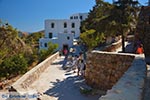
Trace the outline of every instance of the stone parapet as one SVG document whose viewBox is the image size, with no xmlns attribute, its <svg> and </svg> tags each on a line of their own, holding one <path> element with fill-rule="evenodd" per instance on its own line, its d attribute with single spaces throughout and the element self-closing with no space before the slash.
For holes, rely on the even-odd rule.
<svg viewBox="0 0 150 100">
<path fill-rule="evenodd" d="M 48 65 L 51 65 L 53 61 L 59 57 L 59 52 L 56 52 L 56 53 L 52 55 L 48 58 L 42 62 L 40 63 L 32 69 L 25 74 L 18 80 L 12 85 L 12 88 L 18 92 L 19 93 L 23 92 L 28 91 L 28 87 L 36 80 L 38 79 L 44 70 L 48 67 L 50 66 Z"/>
<path fill-rule="evenodd" d="M 131 65 L 133 61 L 134 57 L 134 55 L 130 54 L 121 54 L 109 52 L 93 51 L 87 55 L 87 65 L 86 74 L 85 76 L 87 84 L 93 87 L 94 88 L 98 89 L 105 90 L 111 89 L 113 85 L 115 85 L 117 81 L 118 81 Z"/>
<path fill-rule="evenodd" d="M 112 88 L 113 89 L 108 90 L 106 94 L 106 95 L 103 96 L 98 99 L 100 100 L 142 100 L 144 85 L 144 83 L 146 75 L 146 64 L 144 60 L 144 56 L 142 55 L 136 55 L 134 60 L 131 66 L 119 80 Z"/>
<path fill-rule="evenodd" d="M 102 51 L 113 52 L 114 52 L 119 48 L 120 48 L 122 44 L 121 39 L 117 42 L 113 43 L 112 44 L 105 47 Z"/>
</svg>

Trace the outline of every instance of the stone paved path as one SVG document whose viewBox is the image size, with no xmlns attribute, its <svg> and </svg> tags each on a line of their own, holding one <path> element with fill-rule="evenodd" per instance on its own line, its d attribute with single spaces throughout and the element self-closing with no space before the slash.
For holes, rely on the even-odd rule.
<svg viewBox="0 0 150 100">
<path fill-rule="evenodd" d="M 101 96 L 86 96 L 80 93 L 79 87 L 84 84 L 84 79 L 80 77 L 77 76 L 77 73 L 73 73 L 73 71 L 63 70 L 62 67 L 63 62 L 64 58 L 65 57 L 61 57 L 56 60 L 55 60 L 53 64 L 51 65 L 45 70 L 40 77 L 40 79 L 35 81 L 31 86 L 30 88 L 33 89 L 37 89 L 35 90 L 43 94 L 42 97 L 41 95 L 42 100 L 99 100 L 97 99 Z"/>
<path fill-rule="evenodd" d="M 147 76 L 145 85 L 145 89 L 144 94 L 145 92 L 144 96 L 144 99 L 142 100 L 150 100 L 150 65 L 147 65 Z"/>
</svg>

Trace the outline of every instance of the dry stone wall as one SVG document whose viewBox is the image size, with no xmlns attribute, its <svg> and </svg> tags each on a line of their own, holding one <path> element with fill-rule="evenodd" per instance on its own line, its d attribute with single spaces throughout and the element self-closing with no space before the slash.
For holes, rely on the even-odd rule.
<svg viewBox="0 0 150 100">
<path fill-rule="evenodd" d="M 101 100 L 143 100 L 144 87 L 146 75 L 146 64 L 144 59 L 145 59 L 143 54 L 141 55 L 135 55 L 135 57 L 131 66 L 119 80 L 112 88 L 112 89 L 109 90 L 105 93 L 107 94 L 102 96 L 98 99 Z"/>
<path fill-rule="evenodd" d="M 105 47 L 102 51 L 113 52 L 117 51 L 115 50 L 122 46 L 121 40 L 117 41 L 119 42 L 113 43 L 112 44 Z"/>
<path fill-rule="evenodd" d="M 96 51 L 92 51 L 94 52 L 88 53 L 87 58 L 87 67 L 85 77 L 87 84 L 93 87 L 98 89 L 105 90 L 111 89 L 114 84 L 118 81 L 131 65 L 134 58 L 135 57 L 131 55 L 127 55 L 112 53 Z"/>
<path fill-rule="evenodd" d="M 56 53 L 45 60 L 36 66 L 25 74 L 11 86 L 16 90 L 16 91 L 20 93 L 21 92 L 27 90 L 25 89 L 29 89 L 28 88 L 34 81 L 38 79 L 43 71 L 48 67 L 49 67 L 49 66 L 53 61 L 59 57 L 59 52 Z"/>
</svg>

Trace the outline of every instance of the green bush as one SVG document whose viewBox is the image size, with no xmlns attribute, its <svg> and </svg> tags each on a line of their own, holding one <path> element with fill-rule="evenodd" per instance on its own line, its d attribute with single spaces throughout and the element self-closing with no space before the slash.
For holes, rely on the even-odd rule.
<svg viewBox="0 0 150 100">
<path fill-rule="evenodd" d="M 16 75 L 25 73 L 27 71 L 27 67 L 28 65 L 26 60 L 22 54 L 17 54 L 9 58 L 7 58 L 2 62 L 0 70 L 0 76 L 3 77 L 7 77 L 8 78 L 12 76 L 16 76 Z"/>
<path fill-rule="evenodd" d="M 48 44 L 48 49 L 44 49 L 40 50 L 40 61 L 42 61 L 47 58 L 47 57 L 55 52 L 58 47 L 58 45 L 56 44 L 54 44 L 50 42 Z"/>
</svg>

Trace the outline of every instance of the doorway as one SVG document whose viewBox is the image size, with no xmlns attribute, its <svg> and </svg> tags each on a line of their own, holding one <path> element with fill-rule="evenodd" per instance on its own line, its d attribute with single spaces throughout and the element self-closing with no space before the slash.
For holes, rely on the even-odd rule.
<svg viewBox="0 0 150 100">
<path fill-rule="evenodd" d="M 68 54 L 68 50 L 69 50 L 68 44 L 63 44 L 63 55 L 67 55 Z"/>
<path fill-rule="evenodd" d="M 66 49 L 68 50 L 69 49 L 68 44 L 63 44 L 63 50 Z"/>
</svg>

